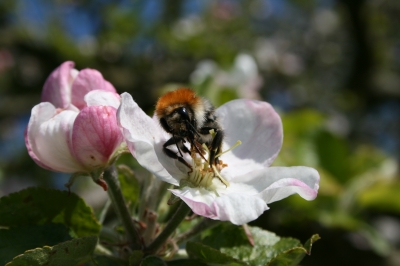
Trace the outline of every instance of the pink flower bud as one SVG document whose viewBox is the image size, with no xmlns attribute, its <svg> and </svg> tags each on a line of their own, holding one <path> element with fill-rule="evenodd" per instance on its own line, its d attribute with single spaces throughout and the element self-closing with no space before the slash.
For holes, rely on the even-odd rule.
<svg viewBox="0 0 400 266">
<path fill-rule="evenodd" d="M 50 170 L 68 173 L 85 172 L 90 172 L 100 168 L 106 167 L 123 141 L 122 135 L 116 121 L 116 111 L 119 105 L 120 98 L 115 89 L 98 71 L 90 69 L 80 71 L 73 69 L 74 63 L 69 61 L 64 63 L 51 73 L 44 86 L 42 94 L 42 101 L 32 109 L 30 120 L 25 133 L 25 142 L 29 154 L 38 165 Z"/>
<path fill-rule="evenodd" d="M 123 141 L 122 135 L 116 120 L 116 108 L 109 106 L 91 106 L 83 108 L 76 118 L 73 126 L 70 145 L 71 150 L 78 162 L 89 169 L 94 169 L 106 165 L 110 157 Z"/>
<path fill-rule="evenodd" d="M 99 71 L 92 69 L 84 69 L 81 71 L 74 69 L 74 62 L 68 61 L 62 64 L 50 74 L 44 85 L 42 93 L 42 102 L 51 102 L 56 108 L 69 109 L 81 109 L 86 106 L 84 98 L 87 93 L 94 90 L 98 90 L 111 92 L 117 94 L 115 89 L 112 84 L 105 80 Z"/>
</svg>

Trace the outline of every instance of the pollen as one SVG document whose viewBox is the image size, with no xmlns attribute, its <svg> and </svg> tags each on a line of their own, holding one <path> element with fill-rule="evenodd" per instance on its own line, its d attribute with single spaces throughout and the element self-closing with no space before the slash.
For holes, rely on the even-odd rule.
<svg viewBox="0 0 400 266">
<path fill-rule="evenodd" d="M 224 179 L 219 173 L 223 168 L 227 167 L 227 164 L 223 164 L 221 161 L 217 166 L 211 165 L 201 157 L 197 154 L 192 154 L 193 164 L 193 171 L 189 172 L 187 180 L 193 187 L 200 187 L 208 189 L 215 190 L 215 185 L 214 179 L 220 180 L 221 185 L 229 186 L 229 182 Z"/>
<path fill-rule="evenodd" d="M 221 185 L 229 188 L 229 183 L 226 179 L 221 176 L 220 171 L 229 165 L 225 163 L 220 159 L 218 164 L 214 165 L 210 165 L 207 160 L 204 160 L 205 156 L 200 156 L 198 153 L 192 152 L 192 171 L 188 172 L 188 176 L 186 180 L 188 184 L 193 187 L 200 187 L 215 191 L 217 187 Z M 219 157 L 223 154 L 231 150 L 241 144 L 239 140 L 236 144 L 226 151 L 225 151 L 215 156 Z M 204 144 L 202 148 L 205 150 L 205 155 L 210 154 L 208 149 Z"/>
</svg>

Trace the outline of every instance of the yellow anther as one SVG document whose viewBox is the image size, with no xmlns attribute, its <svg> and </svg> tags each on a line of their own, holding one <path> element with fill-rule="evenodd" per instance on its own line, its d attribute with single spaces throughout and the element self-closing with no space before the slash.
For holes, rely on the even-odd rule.
<svg viewBox="0 0 400 266">
<path fill-rule="evenodd" d="M 230 186 L 229 182 L 221 176 L 220 171 L 228 165 L 219 160 L 219 163 L 210 165 L 209 162 L 209 157 L 203 157 L 206 156 L 210 156 L 210 151 L 208 147 L 204 144 L 201 145 L 205 153 L 204 156 L 200 155 L 197 153 L 192 153 L 192 157 L 193 169 L 188 175 L 187 181 L 194 187 L 202 187 L 216 192 L 216 184 L 213 183 L 213 179 L 216 178 L 224 185 L 228 188 Z M 241 141 L 237 141 L 231 148 L 227 150 L 216 155 L 215 158 L 217 158 L 226 153 L 230 151 L 242 143 Z M 215 134 L 215 132 L 211 129 L 210 134 Z M 208 158 L 208 161 L 204 159 L 204 158 Z"/>
</svg>

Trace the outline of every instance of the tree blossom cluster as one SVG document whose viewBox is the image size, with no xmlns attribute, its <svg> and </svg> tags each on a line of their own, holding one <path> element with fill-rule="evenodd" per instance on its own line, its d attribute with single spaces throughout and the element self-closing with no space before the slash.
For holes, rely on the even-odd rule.
<svg viewBox="0 0 400 266">
<path fill-rule="evenodd" d="M 313 200 L 317 195 L 319 184 L 319 175 L 316 170 L 308 167 L 274 167 L 270 166 L 280 151 L 283 140 L 282 120 L 270 104 L 260 101 L 242 99 L 229 102 L 218 108 L 216 112 L 226 136 L 222 148 L 228 151 L 220 157 L 227 166 L 220 171 L 220 175 L 229 182 L 229 186 L 221 185 L 211 189 L 201 186 L 183 186 L 182 181 L 187 179 L 188 171 L 181 163 L 165 155 L 161 147 L 171 136 L 162 129 L 156 117 L 150 117 L 139 107 L 130 94 L 126 93 L 119 95 L 111 84 L 97 71 L 92 69 L 76 70 L 73 62 L 65 62 L 48 77 L 42 92 L 42 102 L 33 107 L 30 120 L 25 133 L 25 141 L 29 154 L 38 165 L 49 170 L 67 173 L 99 173 L 115 161 L 120 152 L 130 152 L 139 163 L 158 178 L 175 186 L 171 191 L 174 195 L 184 201 L 196 214 L 216 220 L 229 221 L 235 224 L 243 224 L 256 219 L 265 211 L 269 209 L 268 204 L 282 199 L 296 193 L 307 200 Z M 243 144 L 231 150 L 230 149 L 239 139 Z"/>
</svg>

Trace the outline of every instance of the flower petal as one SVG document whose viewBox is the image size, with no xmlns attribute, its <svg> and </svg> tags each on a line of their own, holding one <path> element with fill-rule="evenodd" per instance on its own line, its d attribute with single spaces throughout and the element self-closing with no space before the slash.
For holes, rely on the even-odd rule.
<svg viewBox="0 0 400 266">
<path fill-rule="evenodd" d="M 82 69 L 79 73 L 72 85 L 71 93 L 72 95 L 72 104 L 78 108 L 81 109 L 86 106 L 86 102 L 84 100 L 84 96 L 90 91 L 95 90 L 99 90 L 108 91 L 116 93 L 115 89 L 109 82 L 105 80 L 100 72 L 96 70 L 92 69 Z"/>
<path fill-rule="evenodd" d="M 47 79 L 44 85 L 41 98 L 42 102 L 49 102 L 58 108 L 64 109 L 68 108 L 71 102 L 71 85 L 77 73 L 77 70 L 73 69 L 74 65 L 73 61 L 67 61 L 62 64 L 57 68 L 53 71 Z"/>
<path fill-rule="evenodd" d="M 25 142 L 30 156 L 41 166 L 50 170 L 68 173 L 80 172 L 84 170 L 82 166 L 78 163 L 72 155 L 69 149 L 69 141 L 71 129 L 75 119 L 78 113 L 73 111 L 68 110 L 58 113 L 58 111 L 51 103 L 46 102 L 36 105 L 32 110 L 31 117 L 26 131 Z"/>
<path fill-rule="evenodd" d="M 119 146 L 123 140 L 121 132 L 117 124 L 116 117 L 116 108 L 109 106 L 91 106 L 83 108 L 75 120 L 72 132 L 71 150 L 77 160 L 89 171 L 99 167 L 104 166 L 108 163 L 110 157 Z"/>
<path fill-rule="evenodd" d="M 196 214 L 216 220 L 229 221 L 237 225 L 240 225 L 257 219 L 268 207 L 262 199 L 256 196 L 252 196 L 244 193 L 234 193 L 217 196 L 215 192 L 209 191 L 203 188 L 195 188 L 185 187 L 181 189 L 171 189 L 170 191 L 175 195 L 181 198 L 192 210 Z"/>
<path fill-rule="evenodd" d="M 235 100 L 227 103 L 217 109 L 217 114 L 220 122 L 225 132 L 224 146 L 223 149 L 225 150 L 234 145 L 236 141 L 240 140 L 242 144 L 231 151 L 221 156 L 221 160 L 228 163 L 228 167 L 223 170 L 227 176 L 234 176 L 244 174 L 256 169 L 262 169 L 269 166 L 274 160 L 278 154 L 282 145 L 283 137 L 282 121 L 271 105 L 265 102 L 252 100 Z"/>
<path fill-rule="evenodd" d="M 93 90 L 88 93 L 84 96 L 84 100 L 85 100 L 87 106 L 111 106 L 115 108 L 117 110 L 120 104 L 120 95 L 114 92 L 99 90 Z"/>
<path fill-rule="evenodd" d="M 250 186 L 251 186 L 259 191 L 259 195 L 267 204 L 273 202 L 280 200 L 296 193 L 307 200 L 312 200 L 316 198 L 318 191 L 320 178 L 318 172 L 312 168 L 301 166 L 297 166 L 295 167 L 271 167 L 261 170 L 257 170 L 243 176 L 237 176 L 231 180 L 234 182 L 241 182 Z"/>
<path fill-rule="evenodd" d="M 109 81 L 105 80 L 104 81 L 104 82 L 102 90 L 111 92 L 115 92 L 116 94 L 116 89 L 114 87 Z"/>
<path fill-rule="evenodd" d="M 47 169 L 47 170 L 56 171 L 56 170 L 42 163 L 39 158 L 35 153 L 32 148 L 29 137 L 28 132 L 28 127 L 27 127 L 24 132 L 24 138 L 28 153 L 30 156 L 35 162 L 37 164 L 41 167 Z"/>
<path fill-rule="evenodd" d="M 153 119 L 146 115 L 133 99 L 131 95 L 127 93 L 123 93 L 121 96 L 121 104 L 118 110 L 117 116 L 118 122 L 123 131 L 124 138 L 130 151 L 140 164 L 155 175 L 164 181 L 175 185 L 179 185 L 179 180 L 182 175 L 182 171 L 178 167 L 174 166 L 175 160 L 169 159 L 164 153 L 163 155 L 162 146 L 166 140 L 165 134 L 159 124 Z"/>
</svg>

